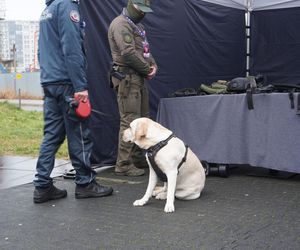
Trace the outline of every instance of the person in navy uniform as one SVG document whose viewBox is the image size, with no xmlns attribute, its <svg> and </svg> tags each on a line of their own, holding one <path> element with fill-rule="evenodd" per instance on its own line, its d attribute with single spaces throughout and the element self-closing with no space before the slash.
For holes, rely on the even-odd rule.
<svg viewBox="0 0 300 250">
<path fill-rule="evenodd" d="M 75 181 L 76 185 L 75 192 L 75 198 L 83 198 L 107 196 L 113 193 L 113 188 L 103 186 L 96 182 L 95 177 L 96 173 L 91 169 L 90 157 L 93 145 L 90 135 L 90 131 L 88 125 L 88 119 L 82 119 L 75 114 L 70 107 L 70 101 L 73 97 L 79 101 L 85 101 L 89 98 L 86 74 L 86 62 L 83 45 L 84 28 L 85 24 L 81 19 L 79 8 L 79 0 L 46 0 L 47 6 L 40 16 L 39 50 L 38 54 L 41 74 L 41 82 L 44 92 L 44 137 L 40 147 L 40 151 L 36 167 L 36 173 L 34 181 L 35 189 L 33 195 L 33 202 L 40 203 L 55 199 L 63 198 L 67 196 L 67 191 L 59 189 L 53 185 L 53 181 L 50 175 L 54 166 L 56 152 L 67 135 L 69 155 L 71 162 L 76 172 Z"/>
</svg>

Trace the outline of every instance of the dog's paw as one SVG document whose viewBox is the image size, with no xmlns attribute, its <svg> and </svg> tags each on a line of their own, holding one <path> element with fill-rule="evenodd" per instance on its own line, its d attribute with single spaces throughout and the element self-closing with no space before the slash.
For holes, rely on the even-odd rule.
<svg viewBox="0 0 300 250">
<path fill-rule="evenodd" d="M 162 193 L 158 193 L 155 197 L 155 199 L 162 200 L 168 199 L 167 198 L 167 192 L 160 192 Z"/>
<path fill-rule="evenodd" d="M 141 200 L 136 200 L 133 204 L 133 206 L 141 206 L 145 205 L 147 201 L 143 199 L 139 199 Z"/>
<path fill-rule="evenodd" d="M 168 204 L 168 202 L 165 206 L 164 210 L 166 213 L 170 213 L 175 211 L 175 209 L 174 204 Z"/>
</svg>

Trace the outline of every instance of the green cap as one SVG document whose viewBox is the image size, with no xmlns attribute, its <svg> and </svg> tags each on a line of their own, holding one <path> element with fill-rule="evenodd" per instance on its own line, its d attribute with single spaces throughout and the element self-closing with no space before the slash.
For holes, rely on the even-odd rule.
<svg viewBox="0 0 300 250">
<path fill-rule="evenodd" d="M 153 12 L 153 11 L 150 7 L 150 0 L 132 0 L 132 3 L 137 5 L 141 11 L 146 13 L 147 12 Z"/>
</svg>

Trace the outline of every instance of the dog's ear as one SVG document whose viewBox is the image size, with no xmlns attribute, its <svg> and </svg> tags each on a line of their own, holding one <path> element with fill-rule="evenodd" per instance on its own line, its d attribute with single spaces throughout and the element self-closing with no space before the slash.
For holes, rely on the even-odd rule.
<svg viewBox="0 0 300 250">
<path fill-rule="evenodd" d="M 144 137 L 146 136 L 148 128 L 148 126 L 146 122 L 141 122 L 137 124 L 135 132 L 135 141 L 138 140 L 139 140 Z"/>
</svg>

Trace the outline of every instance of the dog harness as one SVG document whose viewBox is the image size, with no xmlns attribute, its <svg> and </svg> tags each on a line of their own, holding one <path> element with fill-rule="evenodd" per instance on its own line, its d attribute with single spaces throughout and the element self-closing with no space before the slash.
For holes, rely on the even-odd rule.
<svg viewBox="0 0 300 250">
<path fill-rule="evenodd" d="M 155 157 L 159 150 L 161 149 L 168 144 L 169 140 L 176 137 L 173 133 L 168 137 L 168 138 L 147 149 L 146 154 L 150 162 L 152 167 L 157 175 L 161 181 L 166 182 L 167 182 L 167 178 L 166 174 L 162 172 L 162 171 L 157 165 L 155 161 Z M 185 149 L 185 154 L 178 166 L 178 170 L 186 160 L 186 158 L 188 150 L 188 145 L 185 144 L 186 150 Z"/>
</svg>

